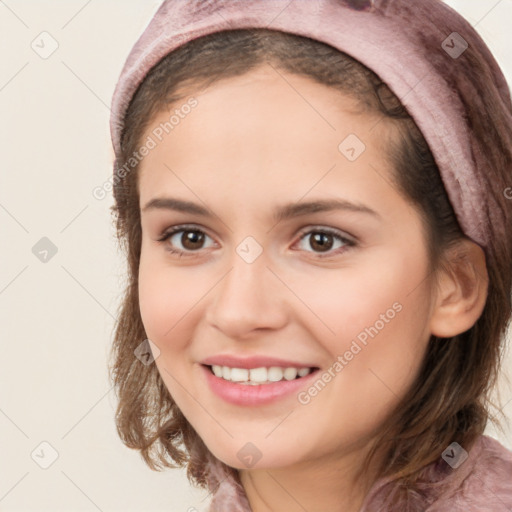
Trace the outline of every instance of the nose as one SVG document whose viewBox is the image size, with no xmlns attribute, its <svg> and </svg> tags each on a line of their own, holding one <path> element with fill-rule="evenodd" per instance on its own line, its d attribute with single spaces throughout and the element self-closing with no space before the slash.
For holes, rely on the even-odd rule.
<svg viewBox="0 0 512 512">
<path fill-rule="evenodd" d="M 268 260 L 262 255 L 253 262 L 248 263 L 234 253 L 231 268 L 212 291 L 213 297 L 208 306 L 205 316 L 207 323 L 220 331 L 226 336 L 233 339 L 244 339 L 259 334 L 262 329 L 273 330 L 282 328 L 288 320 L 288 301 L 285 295 L 287 290 L 283 284 L 267 266 Z"/>
</svg>

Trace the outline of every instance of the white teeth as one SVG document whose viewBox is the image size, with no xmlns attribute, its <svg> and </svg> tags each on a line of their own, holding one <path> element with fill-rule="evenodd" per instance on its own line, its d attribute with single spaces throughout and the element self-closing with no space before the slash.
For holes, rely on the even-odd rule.
<svg viewBox="0 0 512 512">
<path fill-rule="evenodd" d="M 291 368 L 286 368 L 283 373 L 284 378 L 287 380 L 294 380 L 297 376 L 298 371 L 296 368 L 290 367 Z M 308 371 L 306 374 L 309 373 L 309 368 Z"/>
<path fill-rule="evenodd" d="M 298 373 L 299 377 L 303 377 L 309 374 L 310 373 L 309 368 L 302 368 L 298 370 Z"/>
<path fill-rule="evenodd" d="M 267 381 L 267 370 L 265 367 L 262 367 L 258 368 L 250 369 L 249 372 L 250 377 L 249 377 L 252 382 L 257 382 L 259 383 Z"/>
<path fill-rule="evenodd" d="M 289 367 L 285 368 L 279 367 L 262 367 L 251 369 L 235 368 L 231 368 L 227 366 L 211 365 L 212 370 L 215 375 L 226 380 L 236 382 L 243 384 L 255 385 L 281 381 L 284 379 L 289 381 L 301 377 L 308 375 L 312 370 L 307 367 L 299 368 Z"/>
<path fill-rule="evenodd" d="M 213 373 L 218 377 L 222 377 L 223 375 L 223 370 L 221 366 L 216 365 L 212 366 Z"/>
<path fill-rule="evenodd" d="M 232 368 L 230 372 L 230 380 L 234 382 L 241 382 L 249 380 L 249 370 L 247 369 L 236 368 Z"/>
<path fill-rule="evenodd" d="M 283 378 L 283 369 L 279 367 L 271 367 L 267 370 L 268 376 L 268 380 L 272 382 L 276 382 L 282 380 Z"/>
</svg>

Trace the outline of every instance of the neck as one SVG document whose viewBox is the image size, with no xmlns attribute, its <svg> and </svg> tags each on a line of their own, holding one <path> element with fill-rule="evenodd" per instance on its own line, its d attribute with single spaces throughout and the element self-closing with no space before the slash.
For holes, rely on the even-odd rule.
<svg viewBox="0 0 512 512">
<path fill-rule="evenodd" d="M 361 465 L 370 447 L 368 443 L 363 447 L 344 454 L 338 452 L 306 461 L 302 461 L 287 467 L 247 470 L 239 470 L 240 480 L 246 493 L 252 512 L 278 512 L 284 510 L 288 512 L 323 512 L 327 510 L 334 512 L 359 512 L 367 494 L 378 477 L 368 468 L 360 475 Z"/>
</svg>

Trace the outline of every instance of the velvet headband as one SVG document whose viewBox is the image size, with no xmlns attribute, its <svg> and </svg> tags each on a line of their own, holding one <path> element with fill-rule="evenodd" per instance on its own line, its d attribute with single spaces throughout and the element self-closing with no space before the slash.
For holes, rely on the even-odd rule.
<svg viewBox="0 0 512 512">
<path fill-rule="evenodd" d="M 512 121 L 510 93 L 504 76 L 490 51 L 471 25 L 457 13 L 439 0 L 165 0 L 131 51 L 124 65 L 113 96 L 110 125 L 116 162 L 120 159 L 125 113 L 134 94 L 149 70 L 165 56 L 188 41 L 217 31 L 248 28 L 266 28 L 301 35 L 326 43 L 358 60 L 378 75 L 400 99 L 422 132 L 436 161 L 449 198 L 463 233 L 488 251 L 499 237 L 504 238 L 510 226 L 510 198 L 506 197 L 507 183 L 503 166 L 510 165 L 509 148 L 506 156 L 495 155 L 490 160 L 489 153 L 511 145 Z M 493 104 L 500 112 L 500 120 L 490 119 L 486 106 Z M 484 123 L 486 136 L 475 135 L 475 122 Z M 500 173 L 496 178 L 496 161 L 502 162 Z"/>
</svg>

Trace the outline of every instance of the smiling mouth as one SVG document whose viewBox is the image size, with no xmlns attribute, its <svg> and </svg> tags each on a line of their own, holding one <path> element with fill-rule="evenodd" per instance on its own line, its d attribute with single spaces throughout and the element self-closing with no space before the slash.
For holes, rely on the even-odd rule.
<svg viewBox="0 0 512 512">
<path fill-rule="evenodd" d="M 206 368 L 216 377 L 233 384 L 250 385 L 255 386 L 272 384 L 278 382 L 298 380 L 307 376 L 319 370 L 319 367 L 304 367 L 300 368 L 288 367 L 287 368 L 274 366 L 268 367 L 262 367 L 250 369 L 240 368 L 235 368 L 217 365 L 202 365 Z"/>
</svg>

